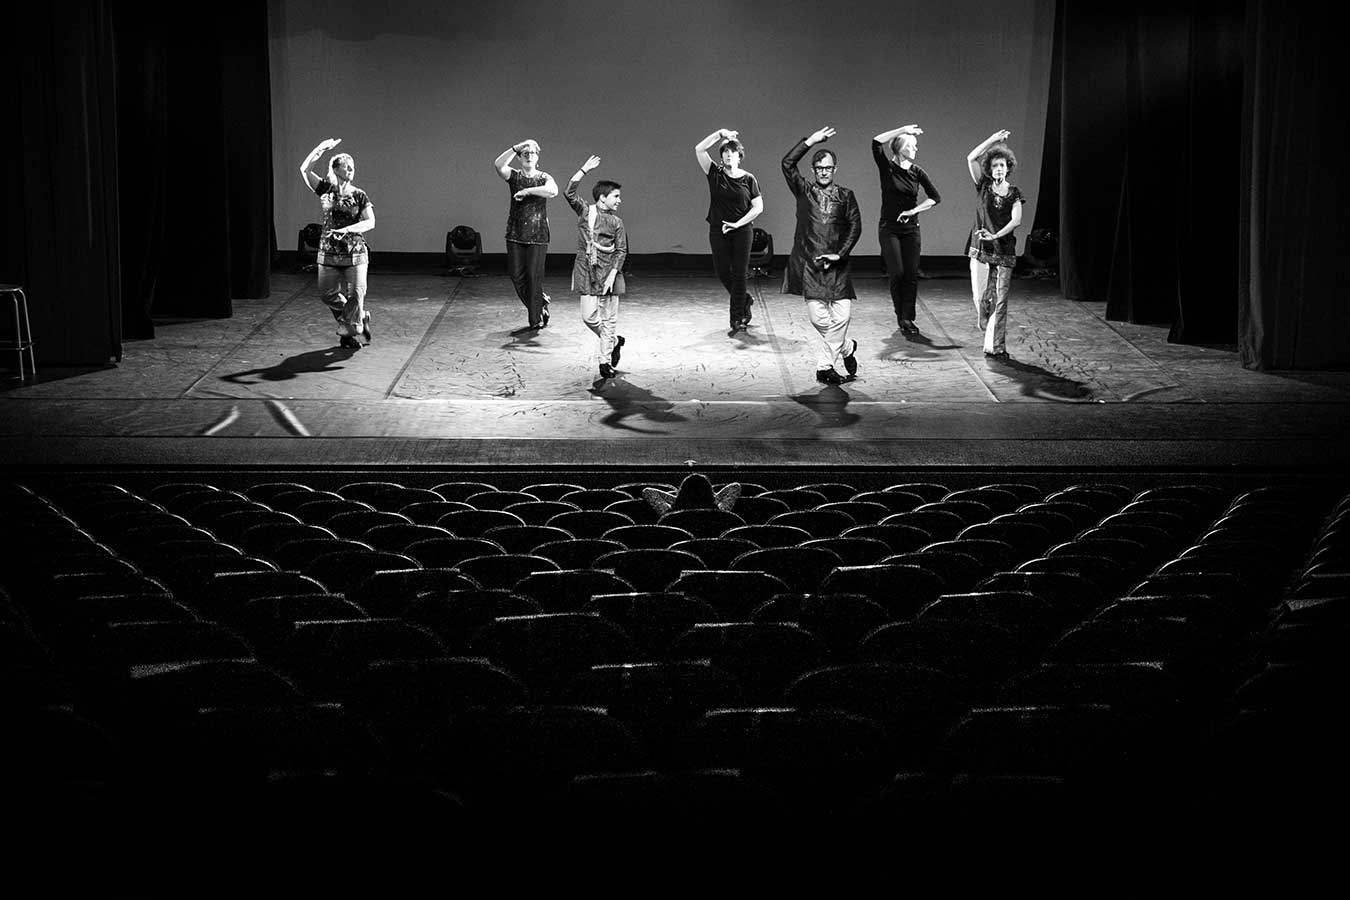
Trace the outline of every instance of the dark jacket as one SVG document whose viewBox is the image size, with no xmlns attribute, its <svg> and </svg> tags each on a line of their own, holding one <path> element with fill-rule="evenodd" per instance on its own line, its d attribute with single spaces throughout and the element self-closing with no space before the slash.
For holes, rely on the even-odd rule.
<svg viewBox="0 0 1350 900">
<path fill-rule="evenodd" d="M 835 183 L 822 187 L 812 179 L 808 181 L 798 172 L 798 164 L 808 148 L 804 140 L 800 140 L 782 160 L 783 174 L 797 201 L 795 236 L 784 279 L 783 292 L 803 295 L 806 299 L 831 300 L 856 297 L 851 278 L 851 251 L 861 235 L 861 218 L 859 208 L 852 191 Z M 826 269 L 816 258 L 826 253 L 837 253 L 841 258 Z"/>
</svg>

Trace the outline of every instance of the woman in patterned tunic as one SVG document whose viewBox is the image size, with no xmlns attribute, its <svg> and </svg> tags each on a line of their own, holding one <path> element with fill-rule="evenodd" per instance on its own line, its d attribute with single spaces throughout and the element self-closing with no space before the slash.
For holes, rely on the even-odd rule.
<svg viewBox="0 0 1350 900">
<path fill-rule="evenodd" d="M 1007 179 L 1016 165 L 1015 156 L 1004 141 L 1011 135 L 1008 130 L 999 130 L 972 150 L 967 157 L 968 168 L 979 197 L 975 219 L 967 244 L 977 327 L 984 330 L 983 352 L 988 357 L 1003 360 L 1008 358 L 1006 347 L 1007 302 L 1012 271 L 1016 261 L 1016 238 L 1013 232 L 1021 223 L 1024 197 L 1018 188 L 1010 184 Z"/>
<path fill-rule="evenodd" d="M 550 236 L 545 201 L 558 195 L 558 188 L 552 176 L 537 168 L 541 147 L 534 139 L 527 139 L 509 148 L 495 159 L 494 168 L 512 191 L 506 234 L 508 272 L 520 300 L 527 310 L 528 322 L 525 330 L 535 331 L 548 325 L 550 297 L 543 291 L 546 255 Z M 519 156 L 522 165 L 519 170 L 508 165 L 514 156 Z"/>
<path fill-rule="evenodd" d="M 323 153 L 337 146 L 341 140 L 329 138 L 315 147 L 299 167 L 308 187 L 319 196 L 322 209 L 322 232 L 316 261 L 318 270 L 317 281 L 321 298 L 337 322 L 337 333 L 342 347 L 354 350 L 363 348 L 362 336 L 368 344 L 371 339 L 370 318 L 364 304 L 367 287 L 368 248 L 363 235 L 375 227 L 375 215 L 368 195 L 352 183 L 356 165 L 348 153 L 337 154 L 330 158 L 327 177 L 320 177 L 309 169 Z"/>
</svg>

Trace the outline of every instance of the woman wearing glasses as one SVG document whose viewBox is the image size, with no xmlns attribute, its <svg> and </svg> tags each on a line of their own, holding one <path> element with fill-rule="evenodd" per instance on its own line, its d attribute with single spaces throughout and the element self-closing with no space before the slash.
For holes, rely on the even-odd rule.
<svg viewBox="0 0 1350 900">
<path fill-rule="evenodd" d="M 855 292 L 851 279 L 851 251 L 861 235 L 861 216 L 853 192 L 833 182 L 838 162 L 833 151 L 821 148 L 812 155 L 813 182 L 806 181 L 797 168 L 809 148 L 827 140 L 837 132 L 827 125 L 800 141 L 782 158 L 782 172 L 797 202 L 794 241 L 784 278 L 783 292 L 804 296 L 812 323 L 821 339 L 817 347 L 816 381 L 835 385 L 855 379 L 857 341 L 848 339 L 847 334 Z M 836 359 L 842 363 L 847 374 L 842 377 L 834 367 Z"/>
<path fill-rule="evenodd" d="M 541 148 L 536 140 L 528 139 L 512 146 L 495 159 L 494 168 L 502 179 L 508 183 L 512 193 L 506 235 L 508 271 L 518 296 L 528 313 L 528 324 L 525 330 L 535 331 L 548 325 L 549 318 L 549 297 L 543 290 L 546 255 L 550 236 L 545 201 L 558 195 L 558 186 L 550 174 L 537 169 Z M 518 170 L 510 165 L 512 157 L 520 157 L 521 166 Z"/>
</svg>

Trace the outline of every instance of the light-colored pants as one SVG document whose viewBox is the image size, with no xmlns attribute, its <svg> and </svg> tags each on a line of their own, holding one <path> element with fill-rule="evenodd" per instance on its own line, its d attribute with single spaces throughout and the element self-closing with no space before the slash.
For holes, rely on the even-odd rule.
<svg viewBox="0 0 1350 900">
<path fill-rule="evenodd" d="M 834 364 L 846 355 L 845 349 L 852 350 L 852 344 L 846 338 L 851 315 L 852 297 L 833 300 L 823 300 L 807 299 L 806 304 L 810 319 L 820 338 L 816 347 L 817 371 L 833 368 Z"/>
<path fill-rule="evenodd" d="M 972 293 L 977 319 L 977 326 L 985 331 L 983 350 L 988 353 L 1003 352 L 1006 348 L 1007 304 L 1012 270 L 1008 267 L 991 266 L 971 257 L 970 266 Z M 991 267 L 996 274 L 990 279 Z"/>
<path fill-rule="evenodd" d="M 355 335 L 361 333 L 364 314 L 364 299 L 367 288 L 367 275 L 368 264 L 349 266 L 319 265 L 317 278 L 321 301 L 329 308 L 338 324 L 336 333 L 340 336 Z"/>
<path fill-rule="evenodd" d="M 609 363 L 617 338 L 617 324 L 619 312 L 619 297 L 611 294 L 603 296 L 587 295 L 580 295 L 580 311 L 583 323 L 599 338 L 599 351 L 596 358 L 598 363 Z"/>
</svg>

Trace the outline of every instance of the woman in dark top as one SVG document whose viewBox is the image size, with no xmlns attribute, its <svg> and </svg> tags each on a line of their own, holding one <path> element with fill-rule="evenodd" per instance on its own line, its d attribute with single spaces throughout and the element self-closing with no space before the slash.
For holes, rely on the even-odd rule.
<svg viewBox="0 0 1350 900">
<path fill-rule="evenodd" d="M 1016 165 L 1016 158 L 1005 142 L 1011 132 L 1001 129 L 968 153 L 968 168 L 979 197 L 975 219 L 968 240 L 972 291 L 978 327 L 985 331 L 983 349 L 985 356 L 1007 360 L 1006 341 L 1007 301 L 1011 276 L 1016 260 L 1016 238 L 1013 232 L 1021 224 L 1024 195 L 1006 180 Z"/>
<path fill-rule="evenodd" d="M 732 334 L 749 326 L 751 319 L 750 306 L 752 302 L 746 288 L 753 231 L 751 224 L 764 210 L 760 189 L 754 176 L 739 167 L 746 153 L 736 131 L 720 129 L 710 134 L 695 147 L 696 157 L 707 178 L 710 195 L 708 216 L 710 245 L 717 275 L 729 293 L 730 328 Z M 722 141 L 719 151 L 720 163 L 714 162 L 708 152 L 717 141 Z"/>
<path fill-rule="evenodd" d="M 918 269 L 921 247 L 921 237 L 917 216 L 940 202 L 941 196 L 924 170 L 914 163 L 918 146 L 918 137 L 924 131 L 916 125 L 907 125 L 876 135 L 872 142 L 872 154 L 879 171 L 882 195 L 882 205 L 879 226 L 879 242 L 889 278 L 889 286 L 899 328 L 904 335 L 919 334 L 915 324 Z M 926 194 L 926 199 L 919 201 L 919 190 Z"/>
<path fill-rule="evenodd" d="M 552 176 L 538 169 L 540 147 L 537 141 L 530 139 L 514 145 L 496 158 L 494 168 L 502 179 L 507 182 L 512 192 L 506 235 L 508 271 L 518 296 L 528 313 L 527 331 L 548 326 L 550 297 L 542 290 L 547 250 L 550 237 L 545 201 L 558 195 L 558 188 Z M 522 165 L 519 170 L 508 165 L 513 156 L 519 156 Z"/>
<path fill-rule="evenodd" d="M 342 348 L 357 350 L 363 348 L 362 335 L 367 343 L 371 340 L 370 315 L 365 309 L 364 301 L 367 288 L 368 248 L 363 235 L 375 227 L 375 215 L 368 195 L 353 184 L 355 162 L 348 153 L 336 154 L 330 158 L 327 177 L 321 177 L 309 169 L 323 153 L 337 146 L 341 139 L 326 139 L 314 148 L 299 167 L 308 187 L 319 196 L 322 210 L 322 231 L 317 256 L 318 286 L 321 298 L 337 322 L 337 332 Z"/>
</svg>

